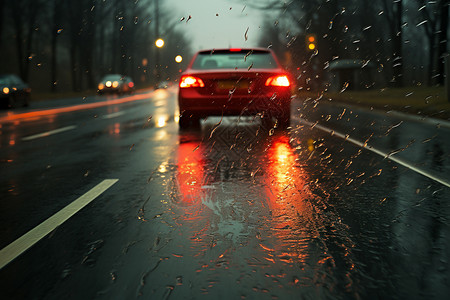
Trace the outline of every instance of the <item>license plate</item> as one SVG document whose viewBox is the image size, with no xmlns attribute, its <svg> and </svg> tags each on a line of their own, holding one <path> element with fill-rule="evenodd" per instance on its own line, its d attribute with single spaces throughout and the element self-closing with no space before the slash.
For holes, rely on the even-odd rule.
<svg viewBox="0 0 450 300">
<path fill-rule="evenodd" d="M 249 82 L 247 81 L 238 81 L 240 82 L 232 81 L 219 81 L 217 85 L 217 88 L 220 89 L 234 89 L 232 88 L 241 89 L 247 89 L 249 86 Z"/>
</svg>

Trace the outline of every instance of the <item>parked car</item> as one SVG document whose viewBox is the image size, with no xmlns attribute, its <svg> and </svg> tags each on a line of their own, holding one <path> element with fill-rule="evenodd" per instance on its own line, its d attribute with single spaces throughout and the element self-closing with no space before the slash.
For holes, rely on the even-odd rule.
<svg viewBox="0 0 450 300">
<path fill-rule="evenodd" d="M 170 82 L 168 81 L 161 81 L 157 83 L 155 87 L 155 89 L 166 89 L 170 86 Z"/>
<path fill-rule="evenodd" d="M 29 86 L 25 83 L 17 76 L 13 74 L 2 74 L 0 77 L 0 102 L 3 107 L 8 107 L 12 108 L 16 107 L 20 105 L 24 106 L 28 106 L 30 100 L 31 90 Z"/>
<path fill-rule="evenodd" d="M 283 69 L 272 50 L 259 48 L 251 49 L 215 49 L 199 51 L 193 58 L 180 79 L 178 100 L 180 111 L 179 127 L 185 128 L 196 122 L 201 118 L 209 116 L 219 116 L 251 114 L 261 114 L 267 119 L 276 119 L 277 124 L 281 127 L 288 127 L 290 122 L 291 86 L 292 79 L 290 74 Z"/>
<path fill-rule="evenodd" d="M 113 93 L 117 94 L 132 93 L 135 91 L 135 86 L 133 81 L 130 77 L 118 74 L 109 74 L 104 76 L 101 80 L 98 85 L 98 94 Z"/>
</svg>

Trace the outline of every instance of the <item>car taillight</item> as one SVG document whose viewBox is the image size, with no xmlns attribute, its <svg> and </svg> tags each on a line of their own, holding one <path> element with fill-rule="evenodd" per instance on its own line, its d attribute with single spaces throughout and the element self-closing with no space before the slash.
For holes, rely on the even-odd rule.
<svg viewBox="0 0 450 300">
<path fill-rule="evenodd" d="M 286 75 L 282 75 L 280 76 L 274 76 L 267 79 L 265 85 L 268 86 L 272 86 L 289 87 L 290 85 L 290 83 L 288 78 Z"/>
<path fill-rule="evenodd" d="M 134 86 L 134 83 L 133 82 L 129 82 L 128 86 L 131 88 L 135 87 Z"/>
<path fill-rule="evenodd" d="M 180 88 L 199 87 L 203 87 L 205 86 L 203 82 L 200 78 L 198 78 L 191 76 L 182 76 L 179 86 Z"/>
</svg>

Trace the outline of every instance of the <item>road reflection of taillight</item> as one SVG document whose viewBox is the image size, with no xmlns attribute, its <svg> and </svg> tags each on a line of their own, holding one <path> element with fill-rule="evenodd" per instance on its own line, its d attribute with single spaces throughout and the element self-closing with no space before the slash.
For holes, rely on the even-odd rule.
<svg viewBox="0 0 450 300">
<path fill-rule="evenodd" d="M 203 81 L 199 78 L 192 76 L 182 76 L 179 86 L 181 88 L 199 87 L 203 87 L 205 86 Z"/>
<path fill-rule="evenodd" d="M 287 76 L 286 75 L 283 75 L 279 76 L 273 76 L 267 79 L 265 85 L 268 86 L 275 86 L 284 87 L 288 87 L 290 86 L 290 82 Z"/>
<path fill-rule="evenodd" d="M 189 142 L 187 143 L 181 143 L 178 150 L 177 176 L 177 180 L 182 199 L 180 200 L 185 204 L 190 205 L 201 201 L 201 188 L 203 180 L 203 174 L 204 176 L 202 151 L 199 147 L 198 143 Z"/>
</svg>

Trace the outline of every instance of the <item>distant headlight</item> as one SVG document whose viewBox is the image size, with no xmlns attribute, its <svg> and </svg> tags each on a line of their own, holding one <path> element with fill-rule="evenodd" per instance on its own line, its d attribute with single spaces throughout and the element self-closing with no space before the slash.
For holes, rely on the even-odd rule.
<svg viewBox="0 0 450 300">
<path fill-rule="evenodd" d="M 4 87 L 2 91 L 4 94 L 9 94 L 10 91 L 8 87 Z"/>
<path fill-rule="evenodd" d="M 107 86 L 105 87 L 111 87 L 112 86 L 112 82 L 110 81 L 106 81 L 105 85 Z"/>
<path fill-rule="evenodd" d="M 114 81 L 112 84 L 113 88 L 117 88 L 119 84 L 119 82 L 118 81 Z"/>
<path fill-rule="evenodd" d="M 104 84 L 102 83 L 101 82 L 98 86 L 99 91 L 100 90 L 104 89 Z"/>
</svg>

